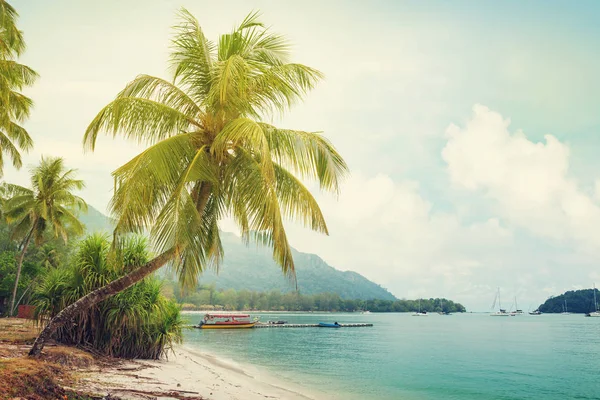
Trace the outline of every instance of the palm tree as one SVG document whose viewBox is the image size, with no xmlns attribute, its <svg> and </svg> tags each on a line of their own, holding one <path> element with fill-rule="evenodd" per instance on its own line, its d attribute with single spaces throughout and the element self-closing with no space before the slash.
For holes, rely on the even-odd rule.
<svg viewBox="0 0 600 400">
<path fill-rule="evenodd" d="M 115 236 L 148 230 L 158 257 L 65 308 L 45 327 L 30 352 L 31 356 L 39 354 L 44 343 L 56 329 L 82 311 L 130 286 L 170 262 L 183 285 L 195 285 L 199 274 L 207 268 L 218 268 L 223 255 L 218 228 L 218 221 L 229 214 L 236 221 L 245 241 L 252 239 L 273 248 L 274 258 L 291 280 L 295 280 L 294 262 L 283 224 L 284 218 L 299 220 L 314 230 L 327 234 L 326 223 L 315 199 L 300 179 L 317 179 L 322 189 L 337 192 L 340 181 L 347 171 L 345 162 L 328 140 L 318 133 L 281 129 L 263 122 L 287 110 L 304 96 L 321 79 L 321 72 L 300 64 L 289 63 L 289 45 L 283 37 L 268 30 L 258 19 L 258 13 L 249 14 L 231 33 L 221 35 L 217 46 L 206 39 L 196 19 L 185 10 L 181 10 L 172 43 L 170 63 L 173 74 L 171 81 L 147 75 L 136 76 L 93 120 L 85 133 L 84 146 L 93 151 L 99 133 L 103 131 L 150 145 L 147 149 L 114 172 L 115 190 L 110 206 L 116 221 Z"/>
<path fill-rule="evenodd" d="M 3 174 L 4 155 L 8 155 L 12 161 L 13 166 L 18 169 L 22 166 L 22 161 L 20 151 L 29 151 L 33 146 L 33 142 L 27 131 L 20 124 L 29 116 L 33 101 L 19 92 L 25 87 L 32 85 L 38 75 L 30 68 L 15 61 L 25 48 L 22 32 L 16 26 L 16 21 L 18 14 L 13 7 L 4 0 L 0 0 L 0 178 Z"/>
<path fill-rule="evenodd" d="M 10 315 L 14 314 L 15 303 L 20 275 L 25 254 L 32 239 L 37 245 L 42 243 L 45 231 L 49 230 L 55 238 L 60 238 L 66 243 L 70 232 L 77 234 L 83 233 L 84 227 L 77 217 L 76 212 L 88 210 L 84 200 L 71 192 L 84 188 L 84 182 L 74 178 L 76 170 L 66 170 L 62 158 L 42 158 L 40 164 L 31 170 L 31 189 L 17 185 L 5 183 L 2 190 L 11 195 L 4 203 L 4 216 L 11 227 L 11 238 L 21 240 L 15 283 L 9 311 Z"/>
</svg>

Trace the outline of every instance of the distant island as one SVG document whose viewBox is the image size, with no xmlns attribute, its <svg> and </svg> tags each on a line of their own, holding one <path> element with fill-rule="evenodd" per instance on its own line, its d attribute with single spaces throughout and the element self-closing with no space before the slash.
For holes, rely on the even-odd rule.
<svg viewBox="0 0 600 400">
<path fill-rule="evenodd" d="M 551 297 L 538 307 L 542 313 L 561 313 L 565 312 L 574 313 L 588 313 L 595 310 L 594 299 L 594 289 L 582 289 L 584 290 L 568 291 L 558 296 Z M 600 299 L 600 295 L 597 288 L 596 290 L 596 298 Z"/>
</svg>

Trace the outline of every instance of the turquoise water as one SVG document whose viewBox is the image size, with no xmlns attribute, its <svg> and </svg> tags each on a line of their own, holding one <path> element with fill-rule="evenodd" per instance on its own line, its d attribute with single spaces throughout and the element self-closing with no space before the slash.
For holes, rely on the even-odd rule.
<svg viewBox="0 0 600 400">
<path fill-rule="evenodd" d="M 185 344 L 209 352 L 266 369 L 277 377 L 331 396 L 368 399 L 571 399 L 600 399 L 600 318 L 585 318 L 581 315 L 555 315 L 504 317 L 491 317 L 486 314 L 459 314 L 448 316 L 430 315 L 426 317 L 413 317 L 408 314 L 254 314 L 261 316 L 262 321 L 284 319 L 292 323 L 341 322 L 371 322 L 375 327 L 330 329 L 322 328 L 227 330 L 194 330 L 186 332 Z"/>
</svg>

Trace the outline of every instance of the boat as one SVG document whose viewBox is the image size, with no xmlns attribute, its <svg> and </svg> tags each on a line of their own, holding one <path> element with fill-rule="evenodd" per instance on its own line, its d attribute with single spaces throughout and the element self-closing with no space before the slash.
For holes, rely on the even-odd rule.
<svg viewBox="0 0 600 400">
<path fill-rule="evenodd" d="M 531 312 L 529 312 L 529 315 L 540 315 L 543 313 L 538 309 L 535 310 Z"/>
<path fill-rule="evenodd" d="M 342 326 L 337 322 L 331 323 L 319 322 L 318 326 L 320 327 L 331 328 L 339 328 Z"/>
<path fill-rule="evenodd" d="M 567 315 L 572 314 L 568 312 L 568 309 L 566 297 L 565 296 L 563 307 L 563 312 L 560 314 L 565 315 Z"/>
<path fill-rule="evenodd" d="M 510 316 L 511 314 L 506 311 L 506 309 L 502 309 L 501 307 L 500 290 L 498 286 L 497 292 L 493 303 L 493 304 L 491 308 L 494 309 L 497 301 L 498 303 L 499 310 L 490 314 L 490 316 L 502 316 L 502 317 L 506 316 Z"/>
<path fill-rule="evenodd" d="M 414 316 L 426 316 L 428 315 L 426 311 L 421 311 L 421 299 L 419 299 L 419 307 L 418 311 L 411 315 Z"/>
<path fill-rule="evenodd" d="M 213 314 L 209 313 L 204 316 L 198 327 L 202 329 L 236 329 L 253 328 L 258 321 L 258 318 L 251 319 L 249 314 Z"/>
<path fill-rule="evenodd" d="M 279 320 L 275 321 L 268 321 L 268 324 L 277 325 L 282 325 L 288 323 L 288 321 L 282 320 Z"/>
<path fill-rule="evenodd" d="M 363 311 L 362 310 L 361 314 L 371 314 L 371 312 L 367 310 Z"/>
<path fill-rule="evenodd" d="M 443 299 L 440 299 L 440 310 L 442 310 L 437 313 L 440 315 L 453 315 L 449 312 L 444 310 L 443 305 Z"/>
<path fill-rule="evenodd" d="M 594 303 L 594 311 L 591 312 L 586 314 L 585 316 L 588 317 L 600 317 L 600 312 L 598 309 L 598 307 L 596 297 L 596 292 L 595 283 L 593 287 Z"/>
<path fill-rule="evenodd" d="M 524 314 L 523 310 L 519 309 L 518 310 L 518 305 L 517 300 L 515 295 L 514 302 L 515 310 L 510 312 L 511 316 L 521 315 Z"/>
</svg>

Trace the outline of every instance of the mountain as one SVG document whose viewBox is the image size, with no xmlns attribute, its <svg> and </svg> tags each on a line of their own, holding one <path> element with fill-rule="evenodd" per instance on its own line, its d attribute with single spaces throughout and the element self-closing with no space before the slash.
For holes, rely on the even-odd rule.
<svg viewBox="0 0 600 400">
<path fill-rule="evenodd" d="M 221 232 L 221 238 L 225 253 L 224 259 L 217 276 L 214 272 L 205 272 L 200 279 L 200 283 L 205 284 L 215 283 L 218 288 L 227 289 L 232 288 L 238 290 L 246 289 L 254 291 L 266 291 L 277 289 L 284 293 L 295 290 L 293 283 L 283 276 L 280 269 L 273 260 L 271 250 L 253 245 L 247 246 L 243 244 L 240 238 L 231 233 Z M 301 294 L 338 293 L 342 299 L 368 299 L 397 300 L 394 296 L 384 288 L 355 272 L 349 271 L 340 271 L 330 266 L 316 254 L 303 253 L 293 249 L 293 255 L 295 263 L 298 288 Z"/>
<path fill-rule="evenodd" d="M 541 305 L 539 306 L 539 310 L 543 313 L 561 313 L 565 311 L 565 299 L 566 301 L 567 311 L 571 313 L 588 313 L 595 310 L 596 308 L 594 304 L 594 293 L 593 289 L 582 289 L 584 290 L 568 291 L 558 296 L 552 297 L 547 300 Z M 596 290 L 596 296 L 597 300 L 600 300 L 600 294 L 597 288 Z"/>
<path fill-rule="evenodd" d="M 88 206 L 88 213 L 81 213 L 79 216 L 80 221 L 84 224 L 88 233 L 100 232 L 104 232 L 108 233 L 112 232 L 114 225 L 113 221 L 107 216 L 100 212 L 100 211 L 89 205 Z"/>
<path fill-rule="evenodd" d="M 218 289 L 228 289 L 232 288 L 238 290 L 246 289 L 254 291 L 268 291 L 277 289 L 284 293 L 295 290 L 295 286 L 282 274 L 280 269 L 273 260 L 271 250 L 253 245 L 247 246 L 243 244 L 240 238 L 231 233 L 221 232 L 221 238 L 225 252 L 225 256 L 218 275 L 211 271 L 205 272 L 200 279 L 200 283 L 204 284 L 215 283 Z M 296 269 L 298 288 L 302 294 L 337 293 L 342 299 L 364 299 L 397 300 L 390 292 L 356 272 L 348 271 L 340 271 L 330 266 L 316 254 L 302 253 L 292 248 Z M 80 215 L 80 219 L 86 226 L 88 233 L 99 232 L 111 233 L 114 221 L 90 205 L 87 214 Z"/>
</svg>

